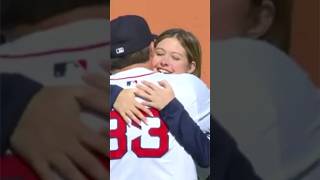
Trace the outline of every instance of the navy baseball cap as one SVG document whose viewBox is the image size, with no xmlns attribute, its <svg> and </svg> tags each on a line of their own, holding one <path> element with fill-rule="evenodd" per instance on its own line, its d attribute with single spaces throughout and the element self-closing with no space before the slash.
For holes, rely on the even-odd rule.
<svg viewBox="0 0 320 180">
<path fill-rule="evenodd" d="M 138 51 L 150 45 L 151 41 L 153 41 L 156 37 L 156 35 L 152 34 L 148 25 L 144 18 L 134 15 L 127 15 L 125 16 L 121 16 L 111 21 L 111 58 L 115 58 L 122 57 L 127 55 Z"/>
</svg>

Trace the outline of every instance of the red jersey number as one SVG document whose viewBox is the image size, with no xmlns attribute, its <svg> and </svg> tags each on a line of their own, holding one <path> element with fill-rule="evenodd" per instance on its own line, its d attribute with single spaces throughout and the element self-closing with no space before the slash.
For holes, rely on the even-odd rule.
<svg viewBox="0 0 320 180">
<path fill-rule="evenodd" d="M 137 137 L 131 141 L 131 149 L 138 157 L 145 158 L 158 158 L 164 155 L 168 151 L 169 143 L 168 129 L 164 122 L 160 119 L 158 110 L 151 109 L 154 116 L 148 120 L 157 121 L 160 125 L 157 127 L 152 127 L 148 129 L 147 135 L 143 134 L 143 135 Z M 118 149 L 110 151 L 110 159 L 119 159 L 123 157 L 127 152 L 127 135 L 126 137 L 127 127 L 125 122 L 122 118 L 115 110 L 110 113 L 110 120 L 115 121 L 116 123 L 116 128 L 110 129 L 110 138 L 114 138 L 117 139 Z M 153 138 L 156 137 L 159 145 L 160 146 L 151 148 L 142 147 L 143 142 L 142 142 L 144 138 Z M 137 128 L 141 129 L 141 127 L 133 124 Z"/>
<path fill-rule="evenodd" d="M 121 116 L 117 113 L 112 111 L 110 114 L 110 118 L 112 121 L 112 119 L 116 120 L 117 128 L 115 129 L 110 130 L 109 134 L 110 138 L 116 138 L 118 143 L 118 149 L 116 150 L 110 151 L 110 159 L 120 159 L 127 151 L 127 140 L 126 133 L 127 129 L 126 128 L 126 124 L 124 120 L 122 120 Z"/>
</svg>

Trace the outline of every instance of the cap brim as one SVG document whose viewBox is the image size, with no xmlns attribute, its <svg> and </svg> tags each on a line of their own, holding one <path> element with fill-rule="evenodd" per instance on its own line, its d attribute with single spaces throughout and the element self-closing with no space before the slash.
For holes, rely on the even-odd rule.
<svg viewBox="0 0 320 180">
<path fill-rule="evenodd" d="M 157 38 L 159 36 L 155 34 L 152 34 L 152 38 L 153 40 Z"/>
</svg>

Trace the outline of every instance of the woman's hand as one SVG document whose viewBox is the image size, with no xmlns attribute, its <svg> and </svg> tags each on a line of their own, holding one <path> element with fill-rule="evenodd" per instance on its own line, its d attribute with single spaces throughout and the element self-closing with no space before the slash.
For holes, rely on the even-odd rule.
<svg viewBox="0 0 320 180">
<path fill-rule="evenodd" d="M 175 98 L 174 92 L 169 84 L 166 80 L 163 80 L 159 82 L 160 87 L 155 84 L 147 81 L 143 81 L 142 83 L 143 85 L 138 84 L 137 86 L 137 90 L 135 92 L 136 95 L 146 100 L 146 101 L 141 104 L 148 106 L 161 110 L 171 101 Z"/>
<path fill-rule="evenodd" d="M 138 124 L 140 124 L 140 120 L 147 124 L 147 120 L 145 116 L 142 112 L 144 112 L 149 115 L 152 116 L 151 112 L 148 108 L 136 101 L 135 97 L 134 90 L 130 89 L 123 89 L 120 93 L 115 102 L 113 108 L 117 111 L 118 111 L 127 124 L 131 124 L 131 120 L 137 123 Z"/>
<path fill-rule="evenodd" d="M 89 89 L 77 87 L 45 87 L 36 94 L 32 98 L 24 111 L 18 124 L 10 138 L 10 144 L 14 151 L 26 160 L 38 174 L 41 179 L 56 179 L 56 172 L 64 179 L 87 180 L 85 174 L 90 176 L 94 179 L 108 179 L 109 175 L 108 171 L 98 159 L 95 154 L 97 153 L 103 157 L 108 153 L 109 145 L 105 138 L 106 131 L 103 136 L 98 134 L 90 128 L 85 125 L 80 119 L 81 108 L 75 96 L 81 91 L 86 91 Z M 90 93 L 79 93 L 82 94 L 92 94 Z"/>
<path fill-rule="evenodd" d="M 142 121 L 147 124 L 146 116 L 141 112 L 143 112 L 151 116 L 153 115 L 150 110 L 135 100 L 135 96 L 133 90 L 127 89 L 123 89 L 120 93 L 115 102 L 113 108 L 118 111 L 127 124 L 131 124 L 131 119 L 138 124 Z M 106 103 L 108 91 L 106 78 L 101 74 L 87 74 L 82 77 L 84 82 L 98 91 L 95 94 L 83 96 L 79 98 L 81 103 L 85 106 L 100 112 L 107 113 L 110 113 L 105 111 L 107 110 Z M 105 95 L 106 97 L 102 96 Z"/>
</svg>

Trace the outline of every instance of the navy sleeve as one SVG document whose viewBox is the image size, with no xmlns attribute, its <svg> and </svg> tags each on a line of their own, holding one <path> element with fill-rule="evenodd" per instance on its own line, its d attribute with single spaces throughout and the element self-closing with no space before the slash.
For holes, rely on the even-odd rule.
<svg viewBox="0 0 320 180">
<path fill-rule="evenodd" d="M 122 88 L 118 86 L 114 85 L 110 85 L 110 92 L 111 90 L 109 100 L 109 106 L 112 107 L 115 102 L 116 99 L 122 90 Z"/>
<path fill-rule="evenodd" d="M 174 99 L 160 112 L 160 115 L 167 124 L 170 131 L 178 141 L 200 166 L 206 167 L 212 164 L 211 169 L 211 174 L 215 180 L 233 180 L 237 179 L 256 180 L 261 180 L 256 174 L 250 162 L 240 151 L 235 141 L 227 131 L 211 116 L 211 125 L 213 128 L 212 144 L 206 136 L 191 118 L 178 100 Z M 213 156 L 211 164 L 210 162 L 210 151 Z"/>
<path fill-rule="evenodd" d="M 17 74 L 0 74 L 0 95 L 1 93 L 0 102 L 0 111 L 1 133 L 1 154 L 4 154 L 7 149 L 8 150 L 10 137 L 14 130 L 18 122 L 26 107 L 31 99 L 42 87 L 42 85 L 36 82 L 21 75 Z"/>
<path fill-rule="evenodd" d="M 208 139 L 206 134 L 202 132 L 200 128 L 192 119 L 182 105 L 177 99 L 173 99 L 167 106 L 160 111 L 161 116 L 166 123 L 170 131 L 176 139 L 193 158 L 199 166 L 204 167 L 210 167 L 210 140 Z"/>
<path fill-rule="evenodd" d="M 238 148 L 236 143 L 232 137 L 227 132 L 217 121 L 211 120 L 213 126 L 213 130 L 214 134 L 213 141 L 211 149 L 213 156 L 213 165 L 211 170 L 215 180 L 233 180 L 237 179 L 254 180 L 261 180 L 256 174 L 251 164 L 247 158 L 242 154 Z"/>
</svg>

